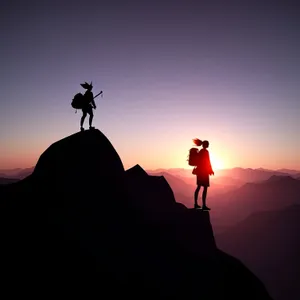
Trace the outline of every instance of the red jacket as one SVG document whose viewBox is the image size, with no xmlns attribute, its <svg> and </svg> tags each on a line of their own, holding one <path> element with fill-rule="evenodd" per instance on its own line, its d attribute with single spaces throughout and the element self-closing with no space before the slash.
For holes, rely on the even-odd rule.
<svg viewBox="0 0 300 300">
<path fill-rule="evenodd" d="M 199 152 L 199 165 L 197 165 L 195 172 L 196 175 L 209 175 L 213 173 L 213 172 L 210 160 L 209 153 L 207 149 L 202 148 Z"/>
</svg>

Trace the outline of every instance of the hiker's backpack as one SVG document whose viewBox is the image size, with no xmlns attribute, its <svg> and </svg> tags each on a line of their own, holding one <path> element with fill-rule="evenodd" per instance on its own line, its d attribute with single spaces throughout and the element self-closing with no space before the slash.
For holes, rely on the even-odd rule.
<svg viewBox="0 0 300 300">
<path fill-rule="evenodd" d="M 188 160 L 188 164 L 191 166 L 197 166 L 199 161 L 199 153 L 197 148 L 191 148 L 189 151 Z"/>
<path fill-rule="evenodd" d="M 83 94 L 81 93 L 77 93 L 74 97 L 71 103 L 71 106 L 76 109 L 81 109 L 83 108 L 85 99 Z"/>
</svg>

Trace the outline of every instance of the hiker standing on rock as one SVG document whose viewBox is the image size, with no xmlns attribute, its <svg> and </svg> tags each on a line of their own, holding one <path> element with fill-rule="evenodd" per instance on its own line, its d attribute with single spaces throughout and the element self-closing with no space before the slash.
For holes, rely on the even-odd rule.
<svg viewBox="0 0 300 300">
<path fill-rule="evenodd" d="M 202 198 L 202 206 L 202 210 L 210 210 L 210 208 L 206 206 L 206 202 L 207 190 L 210 185 L 209 178 L 210 175 L 214 175 L 214 170 L 213 172 L 208 151 L 207 149 L 209 146 L 209 142 L 205 140 L 203 142 L 197 139 L 193 142 L 198 146 L 202 145 L 202 149 L 199 151 L 198 156 L 198 163 L 196 167 L 193 171 L 193 174 L 195 174 L 197 178 L 197 187 L 194 194 L 194 208 L 201 208 L 198 204 L 198 196 L 201 186 L 203 187 Z"/>
<path fill-rule="evenodd" d="M 92 90 L 93 88 L 92 81 L 89 85 L 86 81 L 84 84 L 80 84 L 86 91 L 83 96 L 84 96 L 84 104 L 82 108 L 83 115 L 82 116 L 80 122 L 80 127 L 81 131 L 84 131 L 83 125 L 84 123 L 85 117 L 86 119 L 87 114 L 89 114 L 89 126 L 90 130 L 96 128 L 92 126 L 93 116 L 93 108 L 96 109 L 96 105 L 94 99 L 93 93 Z"/>
<path fill-rule="evenodd" d="M 103 97 L 103 91 L 102 91 L 95 96 L 94 96 L 92 91 L 93 87 L 92 82 L 90 84 L 86 82 L 82 84 L 79 84 L 87 91 L 83 94 L 81 93 L 77 93 L 73 98 L 71 102 L 71 106 L 75 109 L 76 109 L 75 113 L 80 109 L 82 110 L 83 114 L 80 121 L 80 127 L 81 131 L 84 131 L 83 124 L 88 113 L 89 115 L 89 125 L 90 129 L 96 128 L 92 126 L 93 116 L 93 109 L 96 109 L 96 105 L 94 99 L 100 95 Z"/>
</svg>

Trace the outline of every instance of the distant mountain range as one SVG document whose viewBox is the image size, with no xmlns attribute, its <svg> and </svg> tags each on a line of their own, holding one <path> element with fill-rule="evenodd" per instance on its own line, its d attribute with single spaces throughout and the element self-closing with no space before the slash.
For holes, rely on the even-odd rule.
<svg viewBox="0 0 300 300">
<path fill-rule="evenodd" d="M 260 168 L 256 169 L 246 168 L 238 168 L 218 170 L 215 172 L 215 176 L 211 177 L 212 181 L 216 183 L 220 183 L 222 185 L 228 185 L 237 186 L 247 182 L 253 182 L 265 180 L 273 175 L 282 176 L 291 176 L 295 178 L 300 178 L 300 170 L 284 169 L 275 170 L 271 170 Z M 195 183 L 195 177 L 192 173 L 192 166 L 190 169 L 180 168 L 158 169 L 150 170 L 146 170 L 147 173 L 152 175 L 159 174 L 169 174 L 188 182 L 186 183 Z M 33 173 L 34 167 L 29 168 L 0 169 L 0 177 L 7 178 L 22 179 Z"/>
<path fill-rule="evenodd" d="M 293 185 L 299 185 L 298 171 L 289 170 L 291 174 L 268 170 L 258 169 L 250 169 L 234 168 L 234 169 L 219 171 L 223 173 L 210 177 L 211 185 L 208 191 L 208 201 L 217 207 L 222 206 L 227 206 L 228 203 L 238 202 L 239 201 L 234 199 L 244 199 L 246 195 L 246 202 L 248 201 L 247 197 L 260 199 L 264 198 L 263 202 L 268 200 L 264 197 L 265 190 L 269 191 L 267 198 L 274 197 L 276 204 L 282 200 L 276 200 L 291 195 L 291 202 L 289 204 L 293 203 L 295 196 L 299 192 L 297 188 L 295 193 L 294 189 L 290 189 L 286 186 L 290 183 Z M 155 175 L 164 176 L 172 188 L 174 192 L 177 201 L 183 203 L 189 207 L 193 207 L 193 197 L 196 186 L 196 177 L 191 174 L 191 170 L 181 169 L 160 169 L 158 170 L 147 170 L 148 174 Z M 269 183 L 274 181 L 278 183 L 274 185 L 275 191 L 279 190 L 279 193 L 272 192 L 273 185 Z M 250 200 L 250 207 L 255 210 L 253 203 L 257 200 Z M 257 205 L 257 209 L 261 208 L 261 205 Z M 282 201 L 283 205 L 286 201 Z"/>
<path fill-rule="evenodd" d="M 21 169 L 23 168 L 7 169 L 0 169 L 0 178 L 9 178 L 18 179 L 22 179 L 28 176 L 33 172 L 34 168 L 35 167 L 29 167 L 31 168 L 27 168 Z"/>
<path fill-rule="evenodd" d="M 222 177 L 227 178 L 231 178 L 231 180 L 236 180 L 241 183 L 261 181 L 266 180 L 273 175 L 281 176 L 285 176 L 300 177 L 300 170 L 285 169 L 273 170 L 266 169 L 260 168 L 255 169 L 235 167 L 236 168 L 216 170 L 215 175 L 212 179 Z M 186 177 L 193 177 L 192 172 L 192 166 L 190 169 L 178 168 L 162 169 L 148 170 L 146 171 L 152 174 L 166 172 L 175 176 Z"/>
<path fill-rule="evenodd" d="M 193 175 L 188 177 L 186 176 L 175 175 L 171 173 L 164 171 L 156 172 L 148 171 L 148 175 L 163 176 L 167 180 L 173 191 L 176 199 L 176 201 L 180 202 L 184 204 L 188 207 L 193 207 L 193 197 L 196 185 L 196 176 Z M 211 187 L 209 192 L 210 196 L 214 196 L 219 195 L 234 189 L 244 184 L 238 180 L 227 177 L 226 178 L 220 177 L 211 181 Z M 177 174 L 181 172 L 175 173 Z"/>
<path fill-rule="evenodd" d="M 265 211 L 279 210 L 294 204 L 300 204 L 300 181 L 290 176 L 273 176 L 266 180 L 254 183 L 247 183 L 240 187 L 232 191 L 227 192 L 222 195 L 209 198 L 209 202 L 213 208 L 211 215 L 212 219 L 219 223 L 222 221 L 223 226 L 230 226 L 244 219 L 254 212 Z"/>
<path fill-rule="evenodd" d="M 252 214 L 248 217 L 223 233 L 216 236 L 217 245 L 223 250 L 239 258 L 254 272 L 262 278 L 274 299 L 281 300 L 289 299 L 290 300 L 300 300 L 300 287 L 299 283 L 300 275 L 300 240 L 299 236 L 300 226 L 300 205 L 292 205 L 280 210 L 260 212 Z"/>
<path fill-rule="evenodd" d="M 216 182 L 221 182 L 224 178 L 223 185 L 214 183 L 212 179 L 212 184 L 208 191 L 208 204 L 212 209 L 210 213 L 213 227 L 216 234 L 220 233 L 246 218 L 254 212 L 279 210 L 294 204 L 300 204 L 300 180 L 288 175 L 273 175 L 273 172 L 266 172 L 270 177 L 266 180 L 248 183 L 243 183 L 239 180 L 228 177 L 221 177 L 217 178 Z M 188 207 L 193 207 L 194 201 L 195 177 L 177 177 L 165 172 L 159 172 L 155 174 L 164 176 L 172 188 L 177 202 L 182 203 Z M 201 204 L 201 192 L 198 199 Z M 261 169 L 257 172 L 261 173 Z"/>
<path fill-rule="evenodd" d="M 270 177 L 274 175 L 279 176 L 291 176 L 295 178 L 300 176 L 300 171 L 290 170 L 286 169 L 276 170 L 270 170 L 259 168 L 260 169 L 242 168 L 232 168 L 234 169 L 219 170 L 218 172 L 218 176 L 226 176 L 243 181 L 244 182 L 256 182 L 266 180 L 270 178 Z"/>
</svg>

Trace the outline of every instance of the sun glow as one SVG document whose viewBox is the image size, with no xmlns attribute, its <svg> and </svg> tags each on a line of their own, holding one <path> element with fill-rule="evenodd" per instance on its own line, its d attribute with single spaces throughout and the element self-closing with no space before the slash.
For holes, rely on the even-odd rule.
<svg viewBox="0 0 300 300">
<path fill-rule="evenodd" d="M 224 164 L 223 160 L 219 157 L 213 154 L 210 154 L 210 159 L 213 170 L 217 170 L 224 169 Z"/>
</svg>

